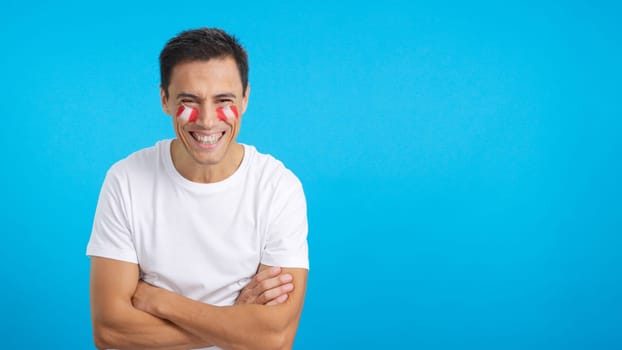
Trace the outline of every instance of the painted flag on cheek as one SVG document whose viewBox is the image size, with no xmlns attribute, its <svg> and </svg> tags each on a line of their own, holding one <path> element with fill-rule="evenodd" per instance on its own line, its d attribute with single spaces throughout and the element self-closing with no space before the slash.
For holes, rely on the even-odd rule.
<svg viewBox="0 0 622 350">
<path fill-rule="evenodd" d="M 240 116 L 239 115 L 237 108 L 235 105 L 227 105 L 216 109 L 219 120 L 226 121 L 232 119 L 236 119 Z"/>
<path fill-rule="evenodd" d="M 193 122 L 197 120 L 198 116 L 198 110 L 194 108 L 188 107 L 184 105 L 181 105 L 178 109 L 176 115 L 176 116 L 184 121 L 189 122 Z"/>
</svg>

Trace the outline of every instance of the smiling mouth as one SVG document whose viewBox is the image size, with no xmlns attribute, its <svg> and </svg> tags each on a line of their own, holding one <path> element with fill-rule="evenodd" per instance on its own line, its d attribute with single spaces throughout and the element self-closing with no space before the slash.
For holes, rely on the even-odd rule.
<svg viewBox="0 0 622 350">
<path fill-rule="evenodd" d="M 190 132 L 190 134 L 195 140 L 201 144 L 206 145 L 213 145 L 217 143 L 222 137 L 225 133 L 226 132 L 212 133 L 208 134 L 204 134 L 197 132 Z"/>
</svg>

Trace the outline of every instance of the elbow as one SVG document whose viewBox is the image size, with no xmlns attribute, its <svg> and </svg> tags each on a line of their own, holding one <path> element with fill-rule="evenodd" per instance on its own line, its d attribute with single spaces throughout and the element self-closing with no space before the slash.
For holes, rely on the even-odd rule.
<svg viewBox="0 0 622 350">
<path fill-rule="evenodd" d="M 293 346 L 293 337 L 291 337 L 287 334 L 282 333 L 278 335 L 274 345 L 275 345 L 274 349 L 279 350 L 291 350 Z"/>
<path fill-rule="evenodd" d="M 272 332 L 266 335 L 263 345 L 261 350 L 280 350 L 291 349 L 291 346 L 287 346 L 286 338 L 284 334 L 280 332 Z"/>
<path fill-rule="evenodd" d="M 110 348 L 108 344 L 103 338 L 99 337 L 97 336 L 98 335 L 94 336 L 94 344 L 97 349 L 101 350 L 108 349 Z"/>
<path fill-rule="evenodd" d="M 110 344 L 109 345 L 109 340 L 107 331 L 100 325 L 93 324 L 93 339 L 95 347 L 100 350 L 108 348 Z"/>
<path fill-rule="evenodd" d="M 293 346 L 294 336 L 285 330 L 278 330 L 273 329 L 269 330 L 263 330 L 259 338 L 254 338 L 254 341 L 235 344 L 231 344 L 231 349 L 242 350 L 291 350 Z"/>
<path fill-rule="evenodd" d="M 272 329 L 271 335 L 272 341 L 272 345 L 271 349 L 280 350 L 290 350 L 293 348 L 295 337 L 297 332 L 298 324 L 298 318 L 293 318 L 287 319 L 287 318 L 280 321 L 276 327 Z"/>
<path fill-rule="evenodd" d="M 253 338 L 253 340 L 243 341 L 236 343 L 228 344 L 228 348 L 235 350 L 278 350 L 291 349 L 291 345 L 288 346 L 283 335 L 279 333 L 275 332 L 265 332 L 257 337 Z"/>
<path fill-rule="evenodd" d="M 93 324 L 93 339 L 95 347 L 100 350 L 113 348 L 119 345 L 115 343 L 113 330 L 103 325 L 99 324 Z"/>
<path fill-rule="evenodd" d="M 255 318 L 251 323 L 255 325 L 254 327 L 248 327 L 250 331 L 245 338 L 245 339 L 236 344 L 231 344 L 230 348 L 237 350 L 291 350 L 293 346 L 295 337 L 297 331 L 299 318 L 283 314 L 257 313 Z"/>
<path fill-rule="evenodd" d="M 286 327 L 278 330 L 275 330 L 270 334 L 268 342 L 269 346 L 267 348 L 271 350 L 290 350 L 293 346 L 296 329 L 291 327 Z"/>
</svg>

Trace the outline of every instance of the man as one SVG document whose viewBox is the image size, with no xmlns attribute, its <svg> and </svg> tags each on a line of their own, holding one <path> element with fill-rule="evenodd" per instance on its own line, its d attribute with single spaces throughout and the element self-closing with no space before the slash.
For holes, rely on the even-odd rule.
<svg viewBox="0 0 622 350">
<path fill-rule="evenodd" d="M 168 42 L 160 55 L 162 109 L 172 117 L 176 138 L 158 142 L 155 146 L 141 150 L 115 164 L 108 172 L 101 191 L 87 252 L 91 259 L 91 304 L 95 344 L 98 348 L 137 349 L 182 349 L 216 347 L 226 349 L 291 349 L 302 309 L 308 270 L 306 203 L 302 187 L 295 175 L 271 156 L 259 153 L 254 147 L 236 143 L 242 117 L 247 107 L 249 95 L 247 54 L 235 39 L 221 30 L 205 28 L 183 32 Z"/>
</svg>

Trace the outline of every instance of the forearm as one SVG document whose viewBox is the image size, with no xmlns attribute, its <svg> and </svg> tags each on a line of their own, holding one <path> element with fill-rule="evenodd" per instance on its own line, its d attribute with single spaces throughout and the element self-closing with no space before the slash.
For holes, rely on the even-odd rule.
<svg viewBox="0 0 622 350">
<path fill-rule="evenodd" d="M 96 347 L 100 349 L 112 348 L 121 350 L 126 349 L 188 349 L 211 346 L 207 342 L 170 322 L 159 318 L 134 308 L 130 304 L 117 307 L 115 312 L 110 312 L 107 318 L 93 320 L 94 335 Z"/>
<path fill-rule="evenodd" d="M 215 306 L 203 303 L 164 289 L 156 287 L 144 282 L 139 282 L 132 300 L 133 306 L 157 317 L 172 322 L 177 326 L 207 342 L 225 349 L 288 349 L 292 346 L 302 309 L 306 287 L 307 269 L 282 269 L 291 277 L 291 281 L 294 286 L 285 302 L 274 305 L 251 305 Z M 263 289 L 261 282 L 258 288 Z"/>
<path fill-rule="evenodd" d="M 100 349 L 112 348 L 117 349 L 189 349 L 209 346 L 208 342 L 177 326 L 168 321 L 155 316 L 135 307 L 132 302 L 132 297 L 138 286 L 139 269 L 137 264 L 117 260 L 98 257 L 92 257 L 91 266 L 91 310 L 95 345 Z"/>
<path fill-rule="evenodd" d="M 291 347 L 297 325 L 297 318 L 292 320 L 284 315 L 286 305 L 265 306 L 261 305 L 239 305 L 220 307 L 205 304 L 168 292 L 153 312 L 160 317 L 168 320 L 185 330 L 206 341 L 208 340 L 218 346 L 228 349 L 282 349 Z"/>
</svg>

